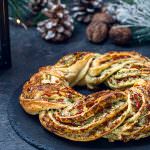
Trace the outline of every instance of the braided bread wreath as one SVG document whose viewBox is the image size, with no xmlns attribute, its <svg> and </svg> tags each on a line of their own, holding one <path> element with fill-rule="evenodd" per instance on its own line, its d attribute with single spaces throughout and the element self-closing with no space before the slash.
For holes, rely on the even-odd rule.
<svg viewBox="0 0 150 150">
<path fill-rule="evenodd" d="M 101 54 L 89 52 L 77 52 L 63 57 L 53 66 L 48 66 L 40 68 L 38 73 L 36 73 L 25 83 L 20 99 L 20 103 L 21 105 L 27 113 L 34 115 L 38 114 L 40 122 L 45 128 L 59 136 L 75 141 L 91 141 L 102 137 L 107 138 L 111 141 L 119 140 L 128 141 L 133 139 L 135 140 L 146 137 L 150 135 L 150 59 L 143 56 L 138 53 L 124 51 L 126 52 L 110 52 L 105 54 Z M 77 85 L 80 86 L 86 86 L 91 89 L 102 83 L 104 83 L 113 90 L 105 90 L 86 96 L 79 93 L 70 87 Z"/>
</svg>

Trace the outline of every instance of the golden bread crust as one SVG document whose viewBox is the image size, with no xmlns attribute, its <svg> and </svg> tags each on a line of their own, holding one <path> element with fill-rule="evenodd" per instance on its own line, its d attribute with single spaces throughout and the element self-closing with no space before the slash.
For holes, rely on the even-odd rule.
<svg viewBox="0 0 150 150">
<path fill-rule="evenodd" d="M 116 51 L 104 54 L 100 54 L 88 52 L 79 52 L 67 55 L 62 58 L 53 66 L 40 67 L 38 74 L 36 73 L 24 84 L 22 92 L 20 96 L 20 104 L 27 113 L 34 115 L 39 115 L 40 124 L 49 131 L 61 137 L 75 141 L 91 141 L 100 138 L 106 138 L 110 141 L 114 141 L 119 140 L 123 141 L 136 140 L 146 137 L 150 135 L 150 63 L 149 59 L 136 52 L 114 52 Z M 104 83 L 113 90 L 105 90 L 86 96 L 79 93 L 70 87 L 77 85 L 80 86 L 86 86 L 91 89 L 92 89 L 102 83 Z"/>
</svg>

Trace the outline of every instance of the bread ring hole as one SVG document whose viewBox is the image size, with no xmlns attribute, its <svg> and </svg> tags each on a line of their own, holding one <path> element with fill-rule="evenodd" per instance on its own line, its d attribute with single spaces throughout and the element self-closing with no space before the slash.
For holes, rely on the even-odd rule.
<svg viewBox="0 0 150 150">
<path fill-rule="evenodd" d="M 96 92 L 98 92 L 104 90 L 108 90 L 108 88 L 105 84 L 101 84 L 99 85 L 95 88 L 94 89 L 90 89 L 85 86 L 74 86 L 73 89 L 78 92 L 84 95 L 87 95 L 92 94 Z"/>
</svg>

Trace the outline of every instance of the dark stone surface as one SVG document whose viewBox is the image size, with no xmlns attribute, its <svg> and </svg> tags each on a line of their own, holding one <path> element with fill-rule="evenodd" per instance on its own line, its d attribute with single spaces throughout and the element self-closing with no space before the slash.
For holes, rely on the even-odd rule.
<svg viewBox="0 0 150 150">
<path fill-rule="evenodd" d="M 68 139 L 61 138 L 49 132 L 42 127 L 39 122 L 38 116 L 33 116 L 26 114 L 20 106 L 17 100 L 21 92 L 21 87 L 23 86 L 20 86 L 15 92 L 12 97 L 10 103 L 9 101 L 8 110 L 8 117 L 13 128 L 19 136 L 29 143 L 30 144 L 38 148 L 38 149 L 47 150 L 91 150 L 89 149 L 96 150 L 129 150 L 134 148 L 137 150 L 145 150 L 150 148 L 150 146 L 149 142 L 150 138 L 141 139 L 140 141 L 131 141 L 126 143 L 122 142 L 110 142 L 109 143 L 107 139 L 98 139 L 98 140 L 86 143 L 87 142 L 75 142 L 67 140 Z M 84 90 L 85 93 L 88 90 Z"/>
<path fill-rule="evenodd" d="M 1 71 L 0 74 L 0 118 L 0 149 L 11 150 L 34 150 L 34 148 L 25 142 L 18 136 L 16 134 L 11 127 L 8 120 L 7 112 L 7 108 L 8 102 L 12 96 L 15 90 L 22 85 L 24 81 L 26 81 L 33 73 L 37 71 L 39 67 L 45 65 L 54 64 L 57 59 L 66 54 L 71 52 L 85 50 L 90 51 L 94 51 L 98 52 L 103 53 L 110 50 L 135 50 L 147 56 L 150 56 L 150 49 L 149 51 L 150 46 L 149 44 L 141 46 L 135 45 L 128 47 L 124 48 L 115 46 L 110 43 L 106 43 L 101 45 L 96 45 L 89 43 L 85 37 L 85 31 L 84 24 L 75 29 L 74 36 L 68 42 L 60 44 L 54 44 L 46 42 L 40 38 L 39 34 L 35 30 L 31 28 L 26 31 L 22 28 L 13 26 L 11 26 L 11 34 L 12 56 L 12 63 L 13 65 L 11 69 L 5 71 Z M 150 149 L 150 145 L 146 144 L 144 147 L 144 145 L 140 146 L 140 149 L 145 150 Z M 131 149 L 134 147 L 129 147 L 126 149 Z M 17 104 L 17 98 L 16 101 Z M 53 148 L 56 149 L 58 148 Z"/>
</svg>

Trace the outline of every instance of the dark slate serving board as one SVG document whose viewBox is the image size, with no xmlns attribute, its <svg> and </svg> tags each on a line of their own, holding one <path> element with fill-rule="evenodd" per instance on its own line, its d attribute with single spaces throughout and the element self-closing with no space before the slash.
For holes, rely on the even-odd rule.
<svg viewBox="0 0 150 150">
<path fill-rule="evenodd" d="M 58 59 L 67 54 L 78 51 L 89 51 L 103 53 L 113 50 L 119 51 L 128 50 L 134 50 L 141 53 L 146 56 L 150 57 L 150 45 L 149 43 L 141 45 L 137 44 L 134 44 L 127 47 L 122 47 L 116 46 L 109 42 L 109 41 L 100 45 L 101 44 L 93 44 L 88 41 L 85 36 L 85 25 L 81 24 L 76 24 L 75 32 L 72 38 L 66 42 L 58 44 L 45 42 L 45 41 L 41 39 L 39 35 L 34 29 L 30 29 L 26 31 L 21 28 L 12 27 L 12 34 L 17 40 L 21 39 L 19 42 L 13 39 L 13 45 L 12 52 L 16 53 L 12 53 L 13 61 L 13 67 L 11 70 L 11 76 L 6 75 L 16 88 L 16 82 L 18 85 L 18 89 L 16 89 L 10 100 L 8 107 L 8 116 L 10 123 L 17 134 L 27 142 L 32 145 L 39 149 L 52 150 L 86 150 L 90 149 L 95 150 L 129 150 L 133 149 L 140 150 L 146 150 L 150 149 L 150 138 L 142 139 L 138 141 L 133 141 L 126 143 L 118 142 L 110 143 L 104 139 L 100 139 L 96 141 L 86 143 L 78 142 L 73 142 L 59 137 L 45 130 L 40 124 L 37 116 L 31 116 L 25 113 L 19 104 L 18 99 L 21 92 L 23 83 L 35 72 L 37 71 L 40 66 L 49 65 L 53 65 Z M 95 91 L 90 91 L 86 89 L 76 88 L 79 92 L 86 94 L 94 92 Z M 102 87 L 102 89 L 106 87 Z"/>
<path fill-rule="evenodd" d="M 98 150 L 103 149 L 101 150 L 115 149 L 122 150 L 122 149 L 126 150 L 135 148 L 137 150 L 145 150 L 150 149 L 150 145 L 149 142 L 150 138 L 143 139 L 138 141 L 134 141 L 126 143 L 118 142 L 110 143 L 106 141 L 108 140 L 103 139 L 99 139 L 99 140 L 87 143 L 76 142 L 72 142 L 59 137 L 52 134 L 45 130 L 40 124 L 37 116 L 31 116 L 25 113 L 20 106 L 18 100 L 19 94 L 21 93 L 22 87 L 23 86 L 19 86 L 19 87 L 14 93 L 11 99 L 10 100 L 8 107 L 8 115 L 11 125 L 18 135 L 30 144 L 40 149 L 53 150 L 60 150 L 58 149 L 67 150 L 86 150 L 91 149 Z M 77 51 L 77 47 L 76 50 L 69 50 L 73 48 L 69 42 L 68 49 L 66 44 L 64 49 L 68 51 L 62 51 L 59 53 L 52 52 L 54 53 L 50 56 L 49 63 L 47 64 L 53 64 L 54 61 L 55 63 L 57 59 L 67 53 L 73 52 Z M 75 39 L 75 41 L 71 41 L 73 42 L 75 46 L 79 44 L 80 49 L 82 49 L 82 45 L 83 43 L 84 50 L 85 49 L 89 50 L 87 45 L 92 45 L 86 41 L 82 43 L 78 43 Z M 93 92 L 86 89 L 77 88 L 75 89 L 79 91 L 82 93 L 87 94 Z M 147 50 L 143 51 L 138 50 L 141 52 L 147 54 L 148 57 L 150 53 L 150 51 Z M 28 66 L 30 69 L 35 67 L 31 64 Z M 57 45 L 50 46 L 54 47 L 53 50 L 57 49 Z M 39 64 L 44 62 L 44 60 L 39 60 Z M 22 78 L 22 82 L 26 81 L 24 80 L 26 79 Z M 108 51 L 105 47 L 104 51 Z M 99 52 L 99 50 L 95 50 L 93 51 Z M 108 47 L 109 43 L 107 43 Z M 101 48 L 102 52 L 103 48 Z M 98 45 L 95 46 L 98 47 Z"/>
<path fill-rule="evenodd" d="M 21 92 L 21 85 L 15 92 L 12 97 L 8 106 L 8 115 L 11 125 L 18 135 L 30 144 L 39 149 L 46 150 L 91 150 L 89 149 L 96 150 L 128 150 L 132 149 L 141 150 L 146 150 L 150 149 L 150 144 L 149 142 L 150 138 L 140 139 L 142 140 L 136 141 L 131 141 L 127 143 L 119 142 L 115 142 L 111 143 L 109 142 L 105 139 L 100 139 L 95 141 L 89 142 L 75 142 L 64 139 L 53 134 L 44 129 L 40 124 L 37 116 L 33 116 L 26 114 L 20 106 L 18 100 L 19 95 Z M 86 90 L 83 92 L 86 93 Z"/>
</svg>

